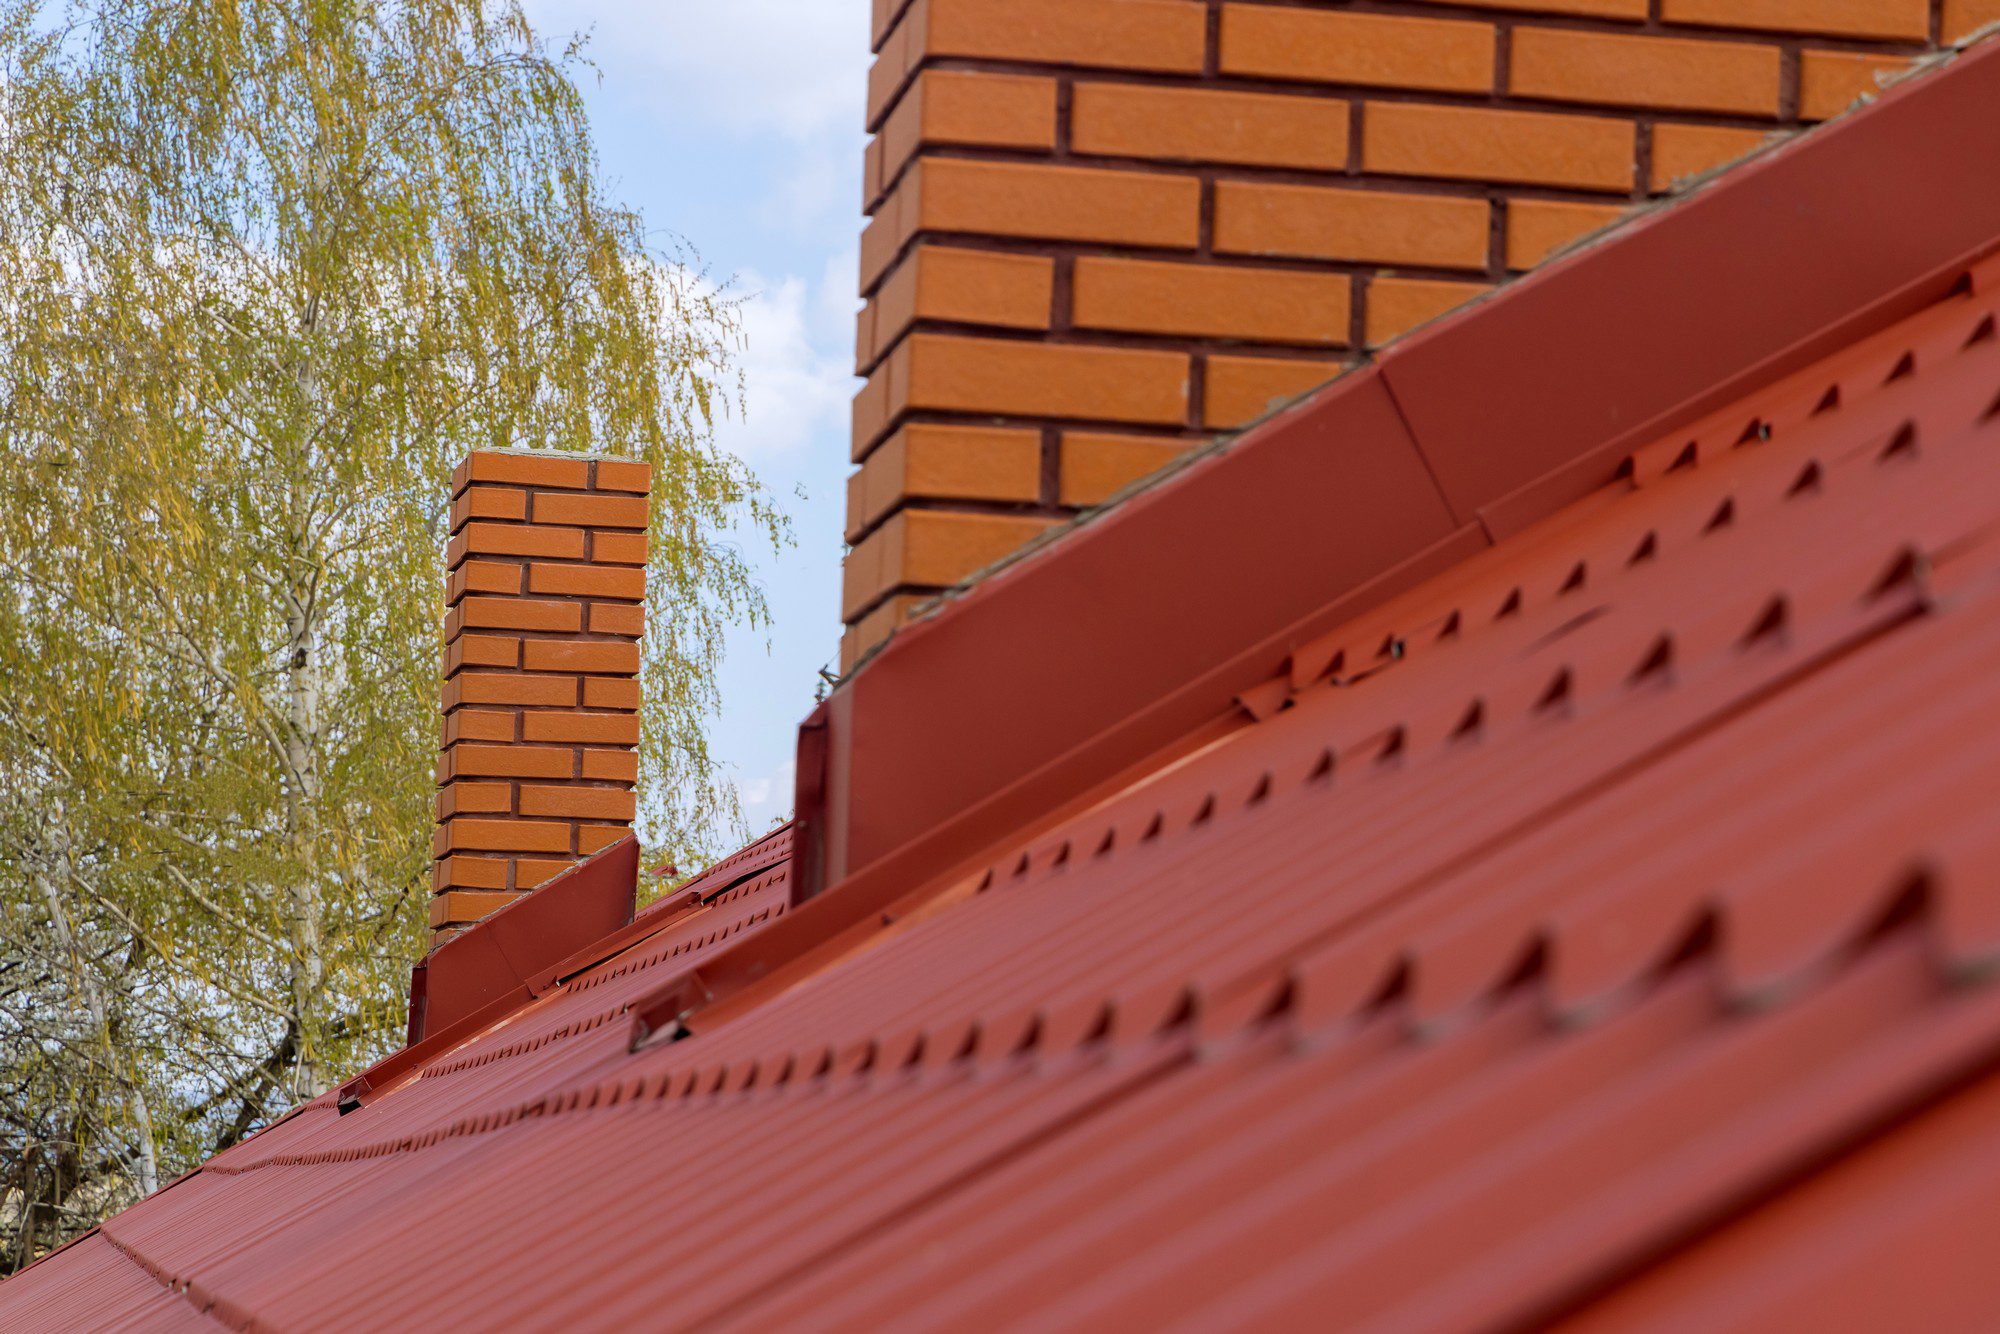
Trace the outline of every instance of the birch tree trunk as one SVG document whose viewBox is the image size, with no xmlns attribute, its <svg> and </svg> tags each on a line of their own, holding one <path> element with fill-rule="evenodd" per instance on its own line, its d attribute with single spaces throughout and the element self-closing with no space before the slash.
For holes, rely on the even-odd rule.
<svg viewBox="0 0 2000 1334">
<path fill-rule="evenodd" d="M 135 1142 L 139 1194 L 149 1195 L 158 1189 L 159 1175 L 157 1153 L 152 1119 L 145 1091 L 129 1070 L 129 1062 L 116 1048 L 114 1027 L 100 982 L 86 964 L 56 879 L 45 866 L 37 865 L 29 873 L 41 895 L 59 946 L 69 965 L 72 988 L 84 1001 L 95 1035 L 103 1047 L 106 1067 L 122 1086 L 123 1098 L 129 1110 Z M 55 863 L 62 878 L 68 880 L 68 855 L 61 843 L 60 811 L 57 812 Z"/>
<path fill-rule="evenodd" d="M 321 1062 L 320 1032 L 326 976 L 318 860 L 313 824 L 322 796 L 319 772 L 320 715 L 322 704 L 318 633 L 310 593 L 294 587 L 290 592 L 288 668 L 285 673 L 286 695 L 287 838 L 294 852 L 289 859 L 293 874 L 285 890 L 290 957 L 287 961 L 292 1016 L 297 1035 L 296 1060 L 293 1073 L 293 1096 L 304 1101 L 325 1092 L 328 1084 Z"/>
</svg>

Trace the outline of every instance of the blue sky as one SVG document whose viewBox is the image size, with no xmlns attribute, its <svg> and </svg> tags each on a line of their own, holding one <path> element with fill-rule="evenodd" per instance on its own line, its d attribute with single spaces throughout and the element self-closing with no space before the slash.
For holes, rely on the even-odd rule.
<svg viewBox="0 0 2000 1334">
<path fill-rule="evenodd" d="M 718 432 L 725 445 L 751 463 L 793 516 L 798 546 L 777 557 L 753 548 L 777 624 L 768 634 L 739 632 L 731 640 L 723 676 L 724 710 L 711 735 L 738 785 L 753 831 L 790 812 L 794 731 L 811 706 L 817 669 L 834 665 L 839 639 L 838 591 L 854 326 L 864 87 L 868 53 L 869 0 L 525 0 L 528 12 L 546 37 L 585 32 L 599 79 L 586 83 L 603 168 L 617 197 L 642 209 L 652 226 L 682 235 L 744 299 L 746 412 Z"/>
</svg>

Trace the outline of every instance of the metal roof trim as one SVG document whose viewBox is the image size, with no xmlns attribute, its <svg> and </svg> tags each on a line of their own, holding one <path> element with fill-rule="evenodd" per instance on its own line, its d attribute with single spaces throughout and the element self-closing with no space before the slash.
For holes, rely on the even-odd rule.
<svg viewBox="0 0 2000 1334">
<path fill-rule="evenodd" d="M 450 1030 L 470 1016 L 484 1013 L 503 1000 L 519 1005 L 533 996 L 531 982 L 549 969 L 633 922 L 640 851 L 636 837 L 628 836 L 533 890 L 432 951 L 413 971 L 409 1040 L 412 1047 L 430 1035 Z"/>
<path fill-rule="evenodd" d="M 1717 393 L 1745 394 L 1834 337 L 1852 339 L 1944 293 L 1970 254 L 2000 234 L 2000 179 L 1984 169 L 2000 151 L 2000 43 L 1970 50 L 1825 127 L 1755 156 L 1737 170 L 1391 348 L 1380 358 L 1023 561 L 1001 570 L 902 632 L 829 699 L 825 774 L 800 773 L 800 803 L 817 863 L 801 897 L 895 860 L 899 881 L 942 872 L 973 840 L 1005 793 L 1011 820 L 1036 803 L 1049 810 L 1142 758 L 1156 738 L 1115 739 L 1134 717 L 1258 643 L 1469 527 L 1508 532 L 1609 480 L 1634 435 L 1712 406 Z M 1416 492 L 1372 486 L 1372 470 L 1415 463 L 1449 506 L 1441 523 Z M 1356 509 L 1364 520 L 1397 514 L 1406 543 L 1376 529 L 1371 550 L 1344 539 Z M 1898 218 L 1854 206 L 1856 180 L 1888 179 Z M 1267 663 L 1229 690 L 1222 706 L 1280 665 Z M 1770 221 L 1803 213 L 1807 226 L 1779 230 Z"/>
</svg>

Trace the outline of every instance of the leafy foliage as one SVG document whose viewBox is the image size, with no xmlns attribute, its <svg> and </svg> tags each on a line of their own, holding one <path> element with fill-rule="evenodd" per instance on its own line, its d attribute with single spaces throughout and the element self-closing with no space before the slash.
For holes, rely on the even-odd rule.
<svg viewBox="0 0 2000 1334">
<path fill-rule="evenodd" d="M 0 1022 L 0 1273 L 394 1046 L 427 895 L 448 468 L 475 446 L 600 451 L 651 461 L 655 475 L 641 821 L 661 854 L 690 859 L 735 810 L 704 741 L 724 627 L 765 610 L 733 537 L 783 541 L 784 523 L 747 469 L 714 446 L 712 422 L 734 399 L 735 311 L 682 255 L 653 246 L 639 217 L 603 196 L 576 78 L 580 53 L 545 46 L 511 0 L 0 0 Z"/>
</svg>

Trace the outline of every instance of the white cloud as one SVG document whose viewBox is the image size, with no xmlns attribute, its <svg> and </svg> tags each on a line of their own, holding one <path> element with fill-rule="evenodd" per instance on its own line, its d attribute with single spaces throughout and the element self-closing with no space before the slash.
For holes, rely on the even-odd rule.
<svg viewBox="0 0 2000 1334">
<path fill-rule="evenodd" d="M 772 774 L 743 782 L 739 789 L 745 821 L 753 834 L 760 832 L 775 820 L 790 814 L 794 795 L 796 765 L 794 760 L 786 760 Z"/>
<path fill-rule="evenodd" d="M 855 333 L 855 322 L 860 303 L 856 293 L 859 264 L 858 246 L 852 243 L 828 255 L 822 270 L 814 312 L 815 325 L 823 346 L 845 349 L 851 347 Z"/>
<path fill-rule="evenodd" d="M 719 442 L 754 465 L 840 435 L 854 390 L 852 367 L 854 300 L 851 255 L 833 257 L 815 283 L 792 274 L 772 282 L 753 272 L 739 276 L 734 288 L 743 295 L 742 314 L 745 348 L 742 357 L 746 406 L 717 428 Z"/>
<path fill-rule="evenodd" d="M 590 55 L 604 68 L 636 62 L 652 68 L 655 91 L 691 117 L 734 132 L 778 132 L 801 140 L 832 132 L 858 133 L 869 54 L 868 0 L 595 0 L 532 0 L 529 11 L 543 32 L 593 31 Z"/>
</svg>

